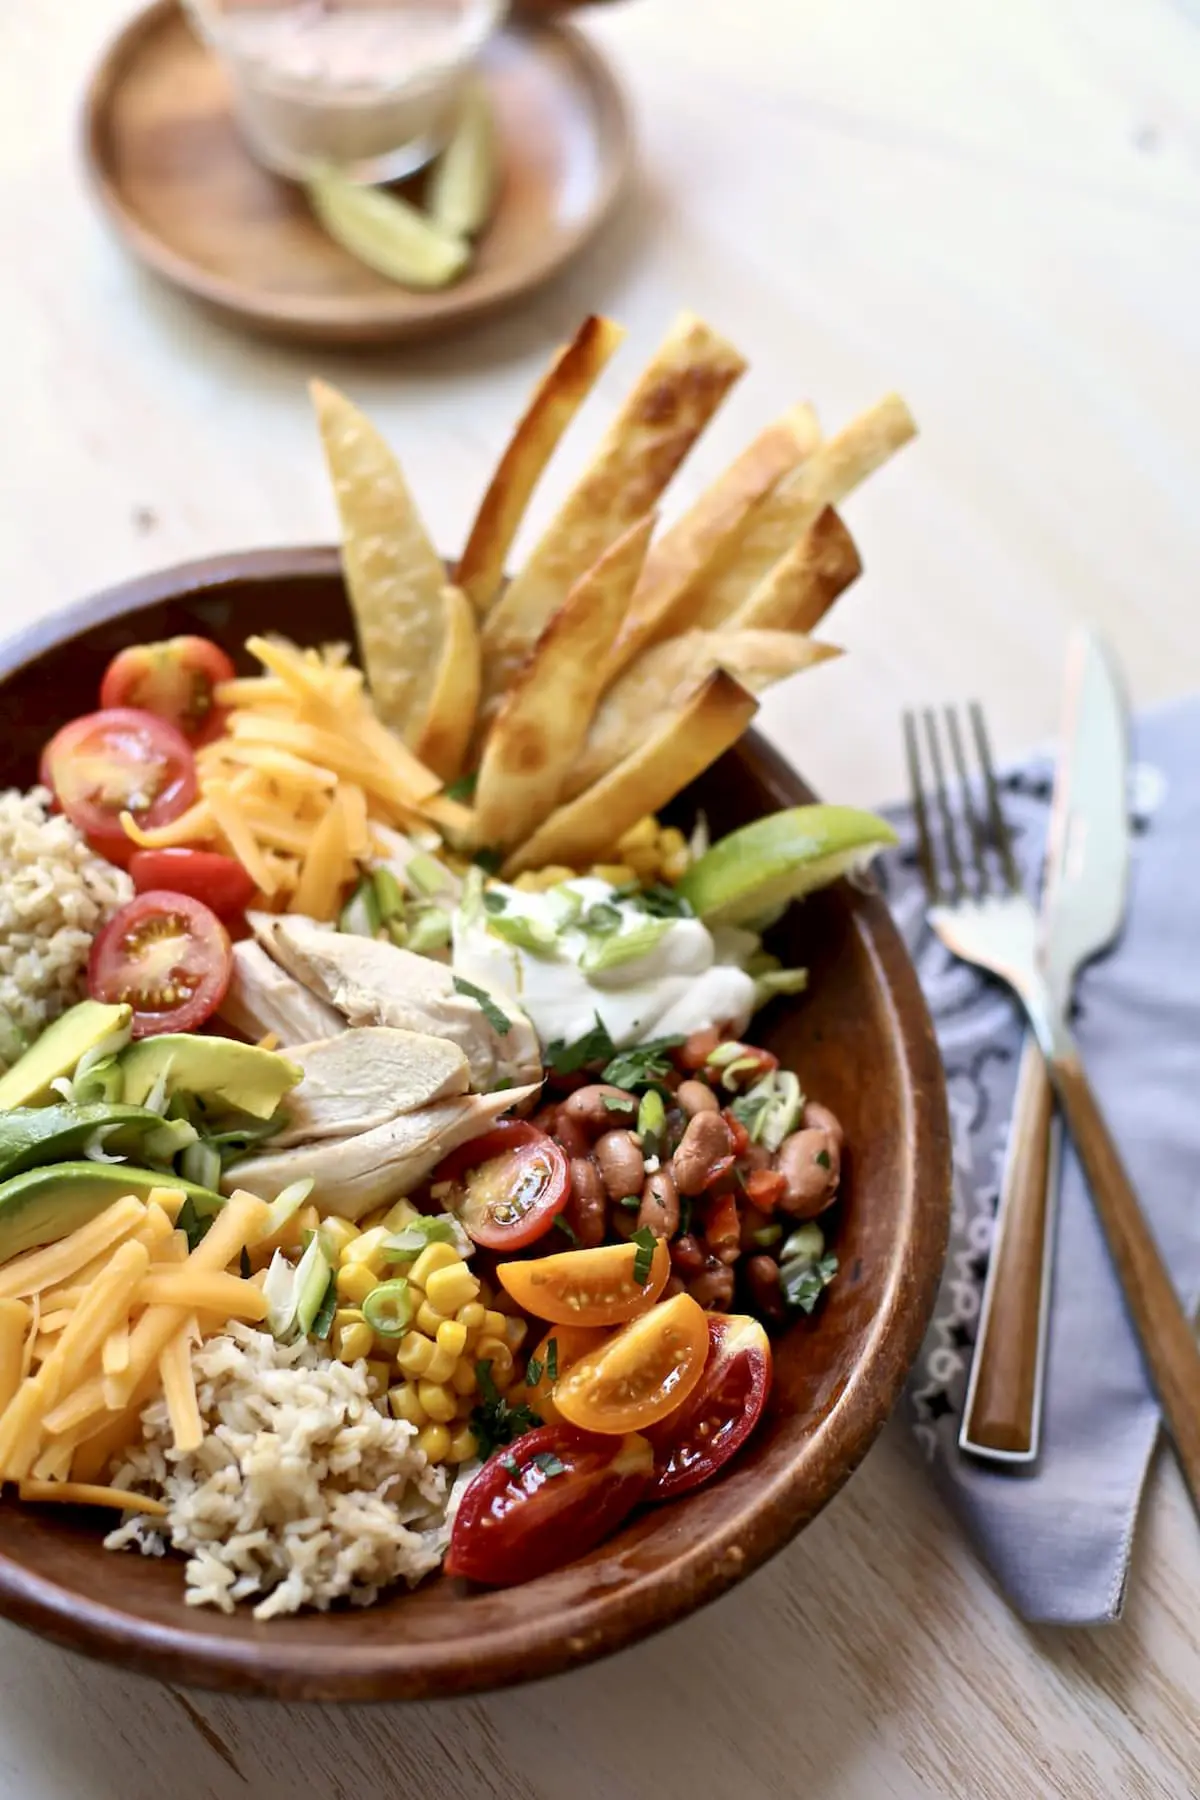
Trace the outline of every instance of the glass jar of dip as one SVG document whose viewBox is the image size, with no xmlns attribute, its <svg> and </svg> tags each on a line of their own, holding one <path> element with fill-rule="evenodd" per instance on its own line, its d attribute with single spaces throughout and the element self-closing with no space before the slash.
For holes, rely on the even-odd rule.
<svg viewBox="0 0 1200 1800">
<path fill-rule="evenodd" d="M 231 83 L 236 118 L 253 155 L 273 171 L 300 181 L 331 165 L 354 180 L 375 183 L 401 179 L 438 154 L 453 123 L 457 98 L 470 66 L 507 9 L 507 0 L 184 0 L 199 30 L 221 61 Z"/>
</svg>

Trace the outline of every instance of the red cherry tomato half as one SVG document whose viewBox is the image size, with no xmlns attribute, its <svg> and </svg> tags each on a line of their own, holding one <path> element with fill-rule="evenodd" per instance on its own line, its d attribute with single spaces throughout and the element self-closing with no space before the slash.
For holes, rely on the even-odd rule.
<svg viewBox="0 0 1200 1800">
<path fill-rule="evenodd" d="M 141 894 L 119 911 L 95 940 L 89 961 L 88 986 L 91 998 L 108 1003 L 127 1003 L 133 1007 L 132 1032 L 134 1037 L 194 1030 L 212 1015 L 224 997 L 232 970 L 232 950 L 228 934 L 216 915 L 198 899 L 179 893 L 157 891 Z"/>
<path fill-rule="evenodd" d="M 168 824 L 191 806 L 197 795 L 196 769 L 191 747 L 173 726 L 145 711 L 114 709 L 86 715 L 64 726 L 49 742 L 42 753 L 40 778 L 53 792 L 64 813 L 100 854 L 124 866 L 135 848 L 121 826 L 120 815 L 126 810 L 147 830 Z"/>
<path fill-rule="evenodd" d="M 541 1576 L 587 1553 L 620 1525 L 645 1493 L 654 1460 L 647 1440 L 642 1436 L 604 1437 L 557 1423 L 534 1430 L 492 1455 L 464 1492 L 453 1526 L 445 1571 L 491 1586 L 514 1585 Z"/>
<path fill-rule="evenodd" d="M 681 1407 L 646 1432 L 654 1448 L 655 1470 L 647 1498 L 664 1501 L 691 1490 L 712 1477 L 748 1438 L 765 1406 L 772 1379 L 772 1357 L 769 1341 L 761 1323 L 747 1315 L 708 1315 L 709 1353 L 701 1378 Z"/>
<path fill-rule="evenodd" d="M 490 1249 L 512 1251 L 533 1242 L 548 1231 L 570 1196 L 570 1169 L 564 1152 L 554 1140 L 525 1120 L 506 1120 L 452 1152 L 432 1174 L 432 1185 L 450 1184 L 450 1191 L 438 1198 L 445 1208 L 456 1215 L 474 1242 Z"/>
<path fill-rule="evenodd" d="M 204 743 L 221 732 L 224 717 L 215 702 L 215 687 L 235 676 L 233 661 L 216 644 L 197 636 L 181 636 L 166 641 L 130 647 L 118 653 L 109 664 L 101 682 L 100 703 L 103 708 L 138 707 L 168 722 L 194 743 Z"/>
<path fill-rule="evenodd" d="M 162 890 L 187 895 L 203 902 L 223 919 L 239 914 L 248 906 L 256 891 L 255 882 L 237 859 L 214 851 L 182 847 L 153 850 L 136 850 L 130 860 L 128 870 L 138 893 Z"/>
</svg>

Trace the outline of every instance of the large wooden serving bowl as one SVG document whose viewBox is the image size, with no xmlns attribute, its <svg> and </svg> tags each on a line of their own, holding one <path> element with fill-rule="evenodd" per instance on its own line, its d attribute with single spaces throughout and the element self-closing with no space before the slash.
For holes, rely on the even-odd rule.
<svg viewBox="0 0 1200 1800">
<path fill-rule="evenodd" d="M 844 1123 L 847 1145 L 835 1242 L 842 1270 L 814 1318 L 795 1323 L 776 1347 L 774 1387 L 765 1421 L 725 1476 L 688 1499 L 646 1511 L 587 1559 L 531 1584 L 492 1594 L 441 1578 L 364 1610 L 305 1614 L 266 1623 L 185 1607 L 182 1562 L 104 1552 L 97 1514 L 0 1502 L 0 1613 L 59 1642 L 176 1682 L 296 1698 L 358 1700 L 459 1694 L 545 1676 L 620 1648 L 710 1601 L 778 1551 L 819 1511 L 860 1463 L 896 1402 L 927 1325 L 942 1265 L 949 1212 L 949 1149 L 943 1083 L 931 1025 L 911 966 L 880 898 L 841 883 L 791 911 L 781 931 L 783 955 L 811 969 L 809 993 L 774 1004 L 755 1032 Z M 112 654 L 127 644 L 193 632 L 210 636 L 238 656 L 247 632 L 280 631 L 306 644 L 347 637 L 352 630 L 335 550 L 321 548 L 255 552 L 196 563 L 115 588 L 30 631 L 0 651 L 0 788 L 34 782 L 41 747 L 55 727 L 96 707 L 99 675 Z M 702 779 L 688 798 L 704 808 L 716 833 L 811 796 L 796 776 L 752 732 Z"/>
</svg>

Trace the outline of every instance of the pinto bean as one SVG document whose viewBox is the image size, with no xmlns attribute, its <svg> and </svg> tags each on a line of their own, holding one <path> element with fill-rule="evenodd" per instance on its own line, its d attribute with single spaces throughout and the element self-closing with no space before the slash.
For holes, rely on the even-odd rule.
<svg viewBox="0 0 1200 1800">
<path fill-rule="evenodd" d="M 554 1134 L 557 1117 L 559 1102 L 552 1100 L 545 1103 L 532 1115 L 531 1122 L 535 1128 L 550 1134 Z"/>
<path fill-rule="evenodd" d="M 706 1253 L 698 1237 L 691 1233 L 686 1233 L 675 1238 L 670 1245 L 670 1255 L 673 1267 L 686 1276 L 693 1276 L 702 1272 L 706 1265 Z"/>
<path fill-rule="evenodd" d="M 678 1052 L 678 1061 L 683 1068 L 693 1070 L 701 1068 L 709 1056 L 717 1047 L 721 1040 L 720 1032 L 714 1025 L 694 1032 L 688 1036 Z"/>
<path fill-rule="evenodd" d="M 642 1203 L 638 1215 L 638 1227 L 649 1226 L 656 1236 L 671 1238 L 678 1229 L 680 1217 L 679 1199 L 676 1185 L 669 1172 L 663 1169 L 647 1177 L 642 1193 Z"/>
<path fill-rule="evenodd" d="M 780 1210 L 798 1219 L 813 1218 L 830 1205 L 836 1196 L 840 1172 L 840 1154 L 837 1139 L 827 1130 L 803 1129 L 785 1139 L 778 1153 L 776 1166 L 787 1182 L 787 1189 L 779 1204 Z"/>
<path fill-rule="evenodd" d="M 732 1136 L 727 1125 L 718 1112 L 703 1111 L 696 1114 L 690 1119 L 681 1141 L 672 1158 L 672 1171 L 676 1186 L 681 1194 L 695 1196 L 703 1192 L 711 1179 L 714 1165 L 730 1154 L 732 1147 Z"/>
<path fill-rule="evenodd" d="M 570 1161 L 571 1196 L 565 1209 L 565 1217 L 577 1237 L 579 1247 L 588 1249 L 598 1247 L 603 1243 L 606 1232 L 606 1202 L 604 1188 L 600 1173 L 594 1162 L 589 1157 L 575 1157 Z"/>
<path fill-rule="evenodd" d="M 673 1298 L 677 1295 L 686 1291 L 685 1282 L 679 1274 L 674 1272 L 669 1276 L 660 1298 L 664 1301 Z"/>
<path fill-rule="evenodd" d="M 675 1096 L 678 1104 L 689 1118 L 693 1117 L 702 1112 L 720 1112 L 720 1101 L 708 1084 L 699 1080 L 690 1079 L 681 1083 Z"/>
<path fill-rule="evenodd" d="M 552 1134 L 569 1158 L 586 1156 L 590 1150 L 590 1137 L 580 1124 L 564 1110 L 562 1105 L 558 1107 Z"/>
<path fill-rule="evenodd" d="M 758 1247 L 755 1238 L 755 1232 L 764 1229 L 770 1223 L 768 1215 L 749 1202 L 743 1202 L 740 1209 L 740 1243 L 743 1254 L 753 1254 Z"/>
<path fill-rule="evenodd" d="M 562 1104 L 560 1112 L 592 1135 L 615 1126 L 632 1125 L 637 1118 L 638 1104 L 636 1097 L 615 1086 L 594 1083 L 576 1090 Z"/>
<path fill-rule="evenodd" d="M 829 1109 L 817 1103 L 809 1101 L 804 1106 L 801 1117 L 801 1128 L 827 1131 L 836 1139 L 839 1153 L 844 1146 L 844 1132 L 839 1120 Z"/>
<path fill-rule="evenodd" d="M 603 1133 L 595 1144 L 593 1153 L 609 1197 L 613 1200 L 641 1193 L 645 1179 L 645 1170 L 643 1153 L 634 1134 L 626 1130 L 615 1129 Z"/>
<path fill-rule="evenodd" d="M 742 1266 L 742 1272 L 753 1308 L 760 1317 L 772 1323 L 781 1323 L 786 1319 L 787 1310 L 781 1287 L 778 1264 L 769 1255 L 759 1254 L 749 1258 Z"/>
<path fill-rule="evenodd" d="M 732 1268 L 721 1264 L 708 1268 L 688 1283 L 688 1293 L 705 1309 L 727 1311 L 733 1297 L 734 1285 L 734 1273 Z"/>
</svg>

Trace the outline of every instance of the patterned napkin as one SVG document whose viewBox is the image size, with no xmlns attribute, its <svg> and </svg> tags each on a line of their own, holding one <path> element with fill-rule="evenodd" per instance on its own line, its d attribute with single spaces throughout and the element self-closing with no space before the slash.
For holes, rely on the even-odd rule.
<svg viewBox="0 0 1200 1800">
<path fill-rule="evenodd" d="M 926 925 L 911 814 L 893 811 L 902 844 L 878 865 L 881 884 L 915 962 L 935 1023 L 946 1069 L 954 1153 L 953 1209 L 948 1263 L 937 1307 L 907 1394 L 913 1430 L 943 1490 L 1016 1610 L 1029 1621 L 1084 1626 L 1120 1617 L 1137 1510 L 1160 1420 L 1074 1151 L 1064 1151 L 1049 1332 L 1040 1461 L 1031 1469 L 999 1470 L 962 1455 L 957 1438 L 987 1262 L 1023 1031 L 1019 1010 L 1003 986 L 950 957 Z M 1127 923 L 1118 945 L 1084 971 L 1076 990 L 1074 1026 L 1092 1082 L 1180 1293 L 1191 1308 L 1200 1294 L 1200 1104 L 1200 697 L 1145 715 L 1135 727 L 1130 793 L 1133 852 Z M 1041 757 L 1010 771 L 1002 781 L 1004 809 L 1029 891 L 1038 891 L 1054 764 Z"/>
</svg>

